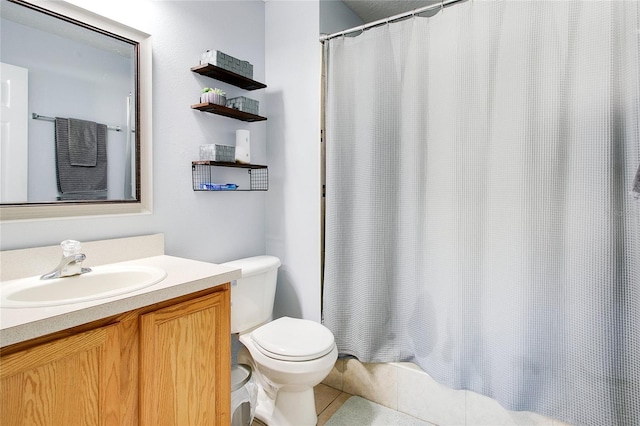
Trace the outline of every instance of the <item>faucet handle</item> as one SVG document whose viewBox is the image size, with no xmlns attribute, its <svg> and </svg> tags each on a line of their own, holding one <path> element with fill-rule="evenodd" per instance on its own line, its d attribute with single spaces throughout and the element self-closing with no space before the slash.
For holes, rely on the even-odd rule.
<svg viewBox="0 0 640 426">
<path fill-rule="evenodd" d="M 63 251 L 63 257 L 66 257 L 75 255 L 80 253 L 81 245 L 82 244 L 78 241 L 74 240 L 66 240 L 61 242 L 61 247 Z"/>
</svg>

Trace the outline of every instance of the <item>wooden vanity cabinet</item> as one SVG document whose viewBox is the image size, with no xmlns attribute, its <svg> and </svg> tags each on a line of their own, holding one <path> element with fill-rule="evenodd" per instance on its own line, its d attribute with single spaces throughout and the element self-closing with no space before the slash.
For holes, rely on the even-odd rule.
<svg viewBox="0 0 640 426">
<path fill-rule="evenodd" d="M 0 349 L 0 421 L 2 425 L 223 425 L 230 424 L 230 288 L 228 283 L 213 288 L 160 303 Z"/>
<path fill-rule="evenodd" d="M 120 352 L 118 323 L 37 346 L 2 357 L 0 368 L 0 399 L 1 403 L 0 422 L 3 425 L 120 425 Z"/>
<path fill-rule="evenodd" d="M 157 426 L 166 425 L 225 425 L 230 423 L 230 327 L 229 304 L 225 294 L 219 292 L 148 313 L 140 316 L 140 391 L 141 425 Z"/>
</svg>

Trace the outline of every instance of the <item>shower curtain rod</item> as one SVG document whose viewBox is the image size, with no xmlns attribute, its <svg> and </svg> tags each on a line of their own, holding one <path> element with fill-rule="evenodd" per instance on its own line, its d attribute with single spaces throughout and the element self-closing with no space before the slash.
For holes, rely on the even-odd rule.
<svg viewBox="0 0 640 426">
<path fill-rule="evenodd" d="M 55 118 L 53 117 L 46 116 L 37 114 L 38 113 L 32 113 L 32 119 L 36 119 L 40 120 L 49 121 L 55 122 Z M 118 132 L 122 131 L 120 126 L 107 126 L 108 131 L 109 130 L 113 130 Z"/>
<path fill-rule="evenodd" d="M 415 9 L 411 11 L 399 14 L 359 26 L 355 27 L 328 35 L 320 35 L 320 41 L 322 42 L 334 38 L 358 31 L 362 32 L 367 29 L 373 27 L 411 16 L 414 16 L 421 13 L 439 8 L 444 9 L 444 7 L 467 0 L 442 0 L 441 2 Z"/>
</svg>

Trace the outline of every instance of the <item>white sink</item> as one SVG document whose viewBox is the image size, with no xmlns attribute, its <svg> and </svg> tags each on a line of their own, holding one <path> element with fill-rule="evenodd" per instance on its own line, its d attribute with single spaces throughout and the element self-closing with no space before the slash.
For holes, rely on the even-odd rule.
<svg viewBox="0 0 640 426">
<path fill-rule="evenodd" d="M 135 291 L 155 284 L 163 280 L 167 274 L 163 269 L 146 266 L 103 265 L 92 267 L 92 271 L 84 274 L 69 277 L 45 280 L 41 280 L 39 276 L 13 280 L 0 283 L 0 308 L 18 308 L 54 306 L 107 298 Z"/>
</svg>

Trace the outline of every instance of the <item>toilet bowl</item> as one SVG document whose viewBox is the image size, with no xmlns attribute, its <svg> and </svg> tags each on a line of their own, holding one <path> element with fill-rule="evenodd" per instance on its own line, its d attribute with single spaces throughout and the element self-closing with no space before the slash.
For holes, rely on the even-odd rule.
<svg viewBox="0 0 640 426">
<path fill-rule="evenodd" d="M 285 317 L 271 321 L 276 278 L 280 260 L 271 256 L 258 256 L 230 262 L 224 265 L 242 269 L 242 278 L 233 283 L 231 292 L 232 306 L 232 333 L 239 333 L 239 340 L 243 346 L 238 355 L 238 362 L 252 366 L 258 389 L 257 418 L 268 425 L 289 426 L 315 425 L 317 421 L 313 388 L 327 376 L 336 362 L 338 353 L 331 330 L 314 321 Z"/>
<path fill-rule="evenodd" d="M 312 321 L 282 317 L 259 328 L 250 333 L 240 335 L 240 341 L 247 350 L 239 355 L 241 362 L 250 362 L 258 373 L 260 390 L 256 416 L 264 423 L 276 425 L 315 425 L 317 421 L 313 388 L 327 376 L 335 364 L 338 353 L 331 332 L 323 326 Z M 247 359 L 247 351 L 251 358 Z"/>
</svg>

